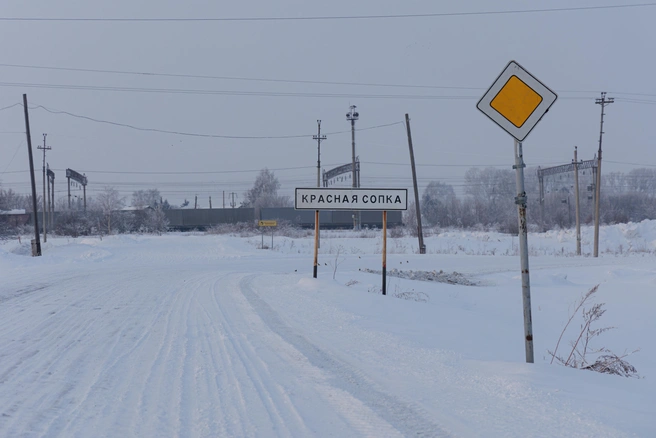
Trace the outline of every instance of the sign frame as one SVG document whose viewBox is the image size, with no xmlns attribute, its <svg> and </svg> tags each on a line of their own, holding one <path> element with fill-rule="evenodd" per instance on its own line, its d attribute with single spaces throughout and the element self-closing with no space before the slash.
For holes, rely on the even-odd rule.
<svg viewBox="0 0 656 438">
<path fill-rule="evenodd" d="M 389 188 L 295 188 L 295 201 L 294 208 L 297 210 L 335 210 L 358 211 L 362 210 L 377 211 L 407 210 L 408 200 L 407 195 L 408 189 Z M 319 205 L 320 200 L 319 196 L 323 196 L 324 202 Z M 380 202 L 381 200 L 386 201 L 392 196 L 391 202 Z M 315 195 L 316 199 L 305 198 Z M 339 197 L 339 202 L 331 202 Z M 397 195 L 400 200 L 397 204 Z M 373 196 L 374 202 L 371 201 Z M 327 199 L 331 199 L 330 203 Z"/>
<path fill-rule="evenodd" d="M 479 110 L 518 141 L 522 142 L 549 110 L 558 97 L 556 93 L 546 86 L 514 60 L 511 60 L 476 105 Z M 493 106 L 493 103 L 498 96 L 503 96 L 502 93 L 514 78 L 518 79 L 520 90 L 530 90 L 541 98 L 539 102 L 530 112 L 529 116 L 520 115 L 521 124 L 519 126 L 509 119 L 509 113 L 507 109 L 505 115 Z M 512 82 L 517 85 L 517 80 Z M 531 93 L 526 96 L 531 97 Z"/>
</svg>

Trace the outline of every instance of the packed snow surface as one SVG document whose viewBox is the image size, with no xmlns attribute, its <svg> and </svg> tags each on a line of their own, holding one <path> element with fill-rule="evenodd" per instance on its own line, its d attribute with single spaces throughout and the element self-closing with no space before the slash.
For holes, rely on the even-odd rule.
<svg viewBox="0 0 656 438">
<path fill-rule="evenodd" d="M 387 238 L 387 296 L 381 295 L 381 231 L 322 231 L 317 280 L 312 277 L 313 237 L 274 237 L 273 248 L 262 249 L 261 237 L 191 234 L 70 238 L 49 237 L 41 257 L 30 257 L 29 235 L 0 243 L 0 437 L 168 437 L 359 437 L 611 437 L 656 437 L 656 317 L 656 221 L 602 227 L 599 259 L 591 257 L 591 228 L 583 228 L 583 256 L 575 256 L 576 238 L 571 229 L 529 235 L 535 364 L 525 364 L 523 318 L 517 237 L 495 233 L 448 231 L 426 238 L 428 254 L 418 255 L 416 238 Z M 595 340 L 594 348 L 605 347 L 620 355 L 638 350 L 624 359 L 636 367 L 640 378 L 628 378 L 550 364 L 552 351 L 579 298 L 598 283 L 594 301 L 607 309 L 597 327 L 615 326 Z M 567 356 L 583 322 L 577 315 L 564 335 L 557 354 Z M 451 276 L 440 282 L 438 274 Z"/>
</svg>

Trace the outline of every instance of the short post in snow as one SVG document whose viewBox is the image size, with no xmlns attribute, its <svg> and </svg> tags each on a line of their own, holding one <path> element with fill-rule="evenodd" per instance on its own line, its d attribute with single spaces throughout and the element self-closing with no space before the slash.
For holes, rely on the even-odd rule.
<svg viewBox="0 0 656 438">
<path fill-rule="evenodd" d="M 383 235 L 382 258 L 382 294 L 386 296 L 386 254 L 387 232 L 387 212 L 386 210 L 382 212 L 382 229 Z"/>
</svg>

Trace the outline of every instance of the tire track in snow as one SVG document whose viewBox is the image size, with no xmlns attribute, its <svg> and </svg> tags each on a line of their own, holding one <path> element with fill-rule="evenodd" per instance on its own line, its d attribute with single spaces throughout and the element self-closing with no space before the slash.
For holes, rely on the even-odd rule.
<svg viewBox="0 0 656 438">
<path fill-rule="evenodd" d="M 376 388 L 373 384 L 368 382 L 363 374 L 349 365 L 334 358 L 313 344 L 286 324 L 269 304 L 259 297 L 252 286 L 253 280 L 258 275 L 251 275 L 241 279 L 240 288 L 244 295 L 268 327 L 303 354 L 313 365 L 332 375 L 331 384 L 347 392 L 360 401 L 406 436 L 435 437 L 450 437 L 450 433 L 427 419 L 427 415 L 421 408 L 407 404 L 401 400 Z"/>
<path fill-rule="evenodd" d="M 253 346 L 248 340 L 246 334 L 237 332 L 234 322 L 234 317 L 230 317 L 219 300 L 219 296 L 222 292 L 217 286 L 219 282 L 215 282 L 212 289 L 214 307 L 220 316 L 221 328 L 228 342 L 231 351 L 235 353 L 238 363 L 234 363 L 244 375 L 242 382 L 248 382 L 257 395 L 258 399 L 255 403 L 263 408 L 276 434 L 280 436 L 293 436 L 300 433 L 306 435 L 310 432 L 295 407 L 284 391 L 277 386 L 265 363 L 258 355 Z M 253 400 L 246 401 L 242 399 L 241 406 L 252 406 Z M 241 397 L 249 395 L 242 392 Z M 232 290 L 237 290 L 236 283 Z M 230 297 L 234 300 L 234 294 Z"/>
</svg>

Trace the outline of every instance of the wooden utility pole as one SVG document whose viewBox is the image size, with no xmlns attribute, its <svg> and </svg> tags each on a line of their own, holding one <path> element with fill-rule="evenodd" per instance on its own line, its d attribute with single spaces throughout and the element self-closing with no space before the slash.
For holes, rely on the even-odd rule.
<svg viewBox="0 0 656 438">
<path fill-rule="evenodd" d="M 578 167 L 579 163 L 577 157 L 577 147 L 575 146 L 573 165 L 574 164 L 575 190 L 575 205 L 576 225 L 576 229 L 577 243 L 576 247 L 577 255 L 581 255 L 581 240 L 580 217 L 580 205 L 579 190 Z"/>
<path fill-rule="evenodd" d="M 31 136 L 29 122 L 29 118 L 27 98 L 26 94 L 23 94 L 23 101 L 25 121 L 27 141 L 27 146 L 29 159 L 32 194 L 32 201 L 35 236 L 35 244 L 32 253 L 33 256 L 41 256 L 41 248 L 38 223 L 37 204 L 36 184 L 35 182 L 34 167 L 32 149 Z"/>
<path fill-rule="evenodd" d="M 604 116 L 605 114 L 604 110 L 606 105 L 608 105 L 614 102 L 614 98 L 606 98 L 606 92 L 601 92 L 601 99 L 596 99 L 595 103 L 600 104 L 601 108 L 600 133 L 599 140 L 599 145 L 597 157 L 596 193 L 595 206 L 595 218 L 594 241 L 594 247 L 593 256 L 598 258 L 599 238 L 600 212 L 600 204 L 601 196 L 600 196 L 601 180 L 602 144 Z"/>
<path fill-rule="evenodd" d="M 383 242 L 382 251 L 382 295 L 386 295 L 386 278 L 387 274 L 386 270 L 387 260 L 387 212 L 385 209 L 382 213 L 383 224 L 382 225 Z"/>
<path fill-rule="evenodd" d="M 209 209 L 212 209 L 212 203 L 211 196 L 209 196 Z"/>
<path fill-rule="evenodd" d="M 408 142 L 410 154 L 411 165 L 413 181 L 415 200 L 417 227 L 420 254 L 426 254 L 426 247 L 424 243 L 420 209 L 419 195 L 418 191 L 416 171 L 411 132 L 409 115 L 406 112 L 405 116 Z"/>
<path fill-rule="evenodd" d="M 197 195 L 195 195 L 195 200 L 194 209 L 198 208 L 197 207 Z"/>
<path fill-rule="evenodd" d="M 50 180 L 48 175 L 46 172 L 47 192 L 47 207 L 49 223 L 48 224 L 50 227 L 52 224 L 52 216 L 50 198 Z M 49 171 L 49 165 L 47 170 Z M 54 187 L 53 189 L 53 194 L 54 192 Z M 45 233 L 45 229 L 44 227 L 44 231 Z"/>
</svg>

